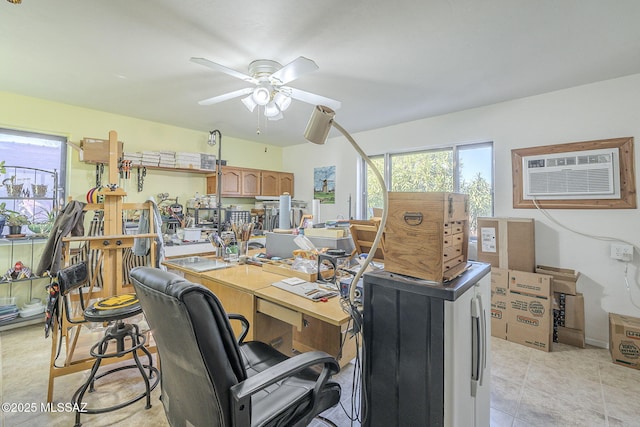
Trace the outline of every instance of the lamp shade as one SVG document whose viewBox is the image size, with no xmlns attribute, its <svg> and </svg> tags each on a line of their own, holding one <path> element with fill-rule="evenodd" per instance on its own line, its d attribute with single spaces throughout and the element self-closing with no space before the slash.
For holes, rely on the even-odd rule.
<svg viewBox="0 0 640 427">
<path fill-rule="evenodd" d="M 264 115 L 269 118 L 269 117 L 273 117 L 277 116 L 280 112 L 279 108 L 278 107 L 274 101 L 272 101 L 265 105 L 264 110 Z"/>
<path fill-rule="evenodd" d="M 257 105 L 255 101 L 253 99 L 253 95 L 249 95 L 241 100 L 250 112 L 253 112 L 255 108 Z"/>
<path fill-rule="evenodd" d="M 255 88 L 252 94 L 252 97 L 256 104 L 263 106 L 269 103 L 271 96 L 270 90 L 264 86 L 260 86 Z"/>
<path fill-rule="evenodd" d="M 283 112 L 278 111 L 278 113 L 274 116 L 270 116 L 266 118 L 271 121 L 276 121 L 280 120 L 284 118 L 284 115 L 281 113 Z"/>
<path fill-rule="evenodd" d="M 308 141 L 317 144 L 324 144 L 332 125 L 335 114 L 333 110 L 326 106 L 316 105 L 306 128 L 304 136 Z"/>
<path fill-rule="evenodd" d="M 274 97 L 274 101 L 280 110 L 280 111 L 284 111 L 290 106 L 291 102 L 291 97 L 281 92 L 277 92 Z"/>
</svg>

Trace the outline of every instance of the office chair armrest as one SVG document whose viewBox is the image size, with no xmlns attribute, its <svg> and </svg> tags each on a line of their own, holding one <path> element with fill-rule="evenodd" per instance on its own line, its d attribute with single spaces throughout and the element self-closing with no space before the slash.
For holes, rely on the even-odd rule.
<svg viewBox="0 0 640 427">
<path fill-rule="evenodd" d="M 294 356 L 251 377 L 231 387 L 232 401 L 232 406 L 234 421 L 234 425 L 250 425 L 251 416 L 250 411 L 251 406 L 250 403 L 252 395 L 281 380 L 295 375 L 308 368 L 320 364 L 324 365 L 322 373 L 318 377 L 314 390 L 313 400 L 315 403 L 317 393 L 324 385 L 329 377 L 339 372 L 340 368 L 336 359 L 325 352 L 321 351 L 312 351 Z"/>
<path fill-rule="evenodd" d="M 246 317 L 240 314 L 227 314 L 228 319 L 231 320 L 236 320 L 241 322 L 242 326 L 242 331 L 239 338 L 237 339 L 238 345 L 242 344 L 248 333 L 250 326 L 250 324 Z"/>
</svg>

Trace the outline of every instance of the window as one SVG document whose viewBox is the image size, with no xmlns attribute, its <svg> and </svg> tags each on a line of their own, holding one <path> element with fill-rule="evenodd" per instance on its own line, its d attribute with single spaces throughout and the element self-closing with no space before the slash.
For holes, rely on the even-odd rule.
<svg viewBox="0 0 640 427">
<path fill-rule="evenodd" d="M 493 216 L 493 143 L 483 143 L 458 145 L 428 150 L 420 150 L 398 153 L 388 153 L 370 158 L 384 176 L 389 190 L 399 192 L 425 192 L 444 191 L 461 192 L 469 195 L 470 207 L 470 233 L 475 236 L 477 216 Z M 364 218 L 373 216 L 373 208 L 382 208 L 382 194 L 375 176 L 368 166 L 366 168 L 366 190 L 361 205 Z"/>
<path fill-rule="evenodd" d="M 6 203 L 6 208 L 25 214 L 31 222 L 46 222 L 48 213 L 65 201 L 64 185 L 66 170 L 66 138 L 62 137 L 0 128 L 0 161 L 5 161 L 6 173 L 0 177 L 3 184 L 0 190 L 0 203 Z M 50 173 L 55 171 L 57 175 Z"/>
</svg>

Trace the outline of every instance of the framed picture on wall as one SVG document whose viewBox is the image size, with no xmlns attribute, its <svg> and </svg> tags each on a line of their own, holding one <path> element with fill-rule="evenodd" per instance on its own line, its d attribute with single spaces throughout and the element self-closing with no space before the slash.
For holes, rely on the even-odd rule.
<svg viewBox="0 0 640 427">
<path fill-rule="evenodd" d="M 335 204 L 335 176 L 336 166 L 327 166 L 325 167 L 320 167 L 314 168 L 314 199 L 319 199 L 321 204 Z"/>
</svg>

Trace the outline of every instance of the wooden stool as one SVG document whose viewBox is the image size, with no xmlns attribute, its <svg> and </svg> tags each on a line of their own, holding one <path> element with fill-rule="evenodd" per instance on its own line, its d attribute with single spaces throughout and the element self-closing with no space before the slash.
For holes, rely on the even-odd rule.
<svg viewBox="0 0 640 427">
<path fill-rule="evenodd" d="M 153 366 L 151 354 L 145 347 L 145 336 L 140 333 L 137 325 L 124 323 L 123 320 L 141 313 L 142 309 L 135 294 L 127 294 L 103 299 L 93 304 L 84 311 L 84 318 L 90 322 L 116 322 L 107 329 L 103 338 L 97 343 L 91 347 L 90 352 L 95 361 L 88 379 L 74 394 L 71 402 L 73 406 L 77 408 L 75 427 L 81 427 L 80 418 L 81 413 L 98 414 L 120 409 L 146 397 L 146 404 L 145 409 L 151 408 L 150 392 L 159 384 L 160 376 L 158 369 Z M 87 390 L 94 392 L 94 382 L 105 376 L 122 370 L 136 368 L 140 371 L 145 384 L 145 392 L 125 402 L 105 408 L 82 408 L 82 400 Z M 122 357 L 130 353 L 136 364 L 117 367 L 100 374 L 96 375 L 103 359 Z M 142 365 L 138 355 L 138 350 L 144 352 L 148 359 L 148 365 Z M 108 346 L 113 341 L 116 346 L 115 352 L 108 352 Z M 151 385 L 150 380 L 156 375 L 155 381 Z M 128 336 L 130 343 L 125 342 Z M 144 370 L 148 368 L 148 375 Z"/>
</svg>

